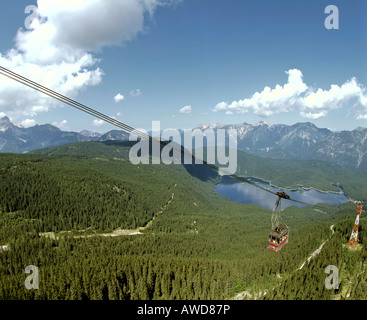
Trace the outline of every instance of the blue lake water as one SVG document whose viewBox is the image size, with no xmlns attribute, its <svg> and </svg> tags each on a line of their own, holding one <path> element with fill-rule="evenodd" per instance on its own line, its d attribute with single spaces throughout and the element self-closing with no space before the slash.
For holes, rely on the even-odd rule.
<svg viewBox="0 0 367 320">
<path fill-rule="evenodd" d="M 276 200 L 276 196 L 255 187 L 246 183 L 234 183 L 232 184 L 218 183 L 215 189 L 218 193 L 229 198 L 230 200 L 246 204 L 255 204 L 268 209 L 273 209 Z M 293 199 L 311 204 L 326 203 L 334 205 L 348 202 L 348 199 L 340 188 L 340 193 L 326 193 L 311 189 L 307 190 L 300 188 L 298 190 L 278 189 L 264 182 L 258 182 L 259 185 L 274 192 L 285 192 Z M 284 199 L 282 199 L 282 209 L 289 206 L 298 206 L 303 207 L 304 205 Z"/>
</svg>

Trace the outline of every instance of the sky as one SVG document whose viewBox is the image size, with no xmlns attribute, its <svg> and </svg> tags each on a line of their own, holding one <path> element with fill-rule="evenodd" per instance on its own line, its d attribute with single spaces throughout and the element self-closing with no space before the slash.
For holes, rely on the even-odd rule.
<svg viewBox="0 0 367 320">
<path fill-rule="evenodd" d="M 367 0 L 107 0 L 2 0 L 0 27 L 0 65 L 29 78 L 135 128 L 151 129 L 152 121 L 161 121 L 161 128 L 174 128 L 189 129 L 203 123 L 235 124 L 244 122 L 252 124 L 263 120 L 271 124 L 294 124 L 298 122 L 313 122 L 316 126 L 338 131 L 367 127 Z M 7 116 L 14 122 L 25 127 L 37 124 L 51 123 L 63 130 L 74 131 L 89 130 L 103 133 L 115 128 L 110 125 L 22 86 L 0 75 L 0 117 Z M 333 11 L 324 11 L 329 5 L 333 5 Z"/>
</svg>

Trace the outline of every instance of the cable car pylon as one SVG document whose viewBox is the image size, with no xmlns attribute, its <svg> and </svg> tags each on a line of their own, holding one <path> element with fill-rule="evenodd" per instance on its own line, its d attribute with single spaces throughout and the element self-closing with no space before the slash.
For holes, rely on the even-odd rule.
<svg viewBox="0 0 367 320">
<path fill-rule="evenodd" d="M 356 218 L 354 227 L 350 238 L 348 242 L 347 248 L 349 248 L 355 251 L 356 251 L 358 242 L 357 241 L 358 237 L 359 221 L 361 216 L 361 212 L 363 207 L 362 205 L 358 205 L 357 208 L 357 216 Z"/>
</svg>

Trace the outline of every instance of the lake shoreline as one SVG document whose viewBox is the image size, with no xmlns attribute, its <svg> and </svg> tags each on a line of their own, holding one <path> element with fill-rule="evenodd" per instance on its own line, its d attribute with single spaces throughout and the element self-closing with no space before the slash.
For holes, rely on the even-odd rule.
<svg viewBox="0 0 367 320">
<path fill-rule="evenodd" d="M 334 186 L 342 190 L 342 192 L 339 192 L 330 190 L 328 191 L 320 190 L 314 187 L 304 187 L 303 185 L 299 184 L 298 183 L 298 188 L 292 187 L 281 187 L 274 184 L 273 185 L 270 179 L 270 181 L 262 179 L 263 178 L 253 177 L 245 177 L 245 179 L 248 179 L 252 182 L 256 183 L 257 182 L 267 184 L 271 187 L 281 190 L 287 190 L 295 192 L 297 192 L 300 188 L 306 191 L 314 190 L 325 194 L 331 193 L 336 194 L 342 194 L 349 198 L 345 193 L 342 186 L 338 186 L 334 184 L 331 184 Z M 227 184 L 234 184 L 239 182 L 233 182 L 229 183 L 221 181 L 217 183 L 216 184 L 216 185 L 224 183 Z M 252 181 L 250 180 L 258 180 L 256 181 Z"/>
<path fill-rule="evenodd" d="M 318 203 L 326 203 L 332 205 L 342 204 L 350 201 L 350 199 L 344 192 L 342 186 L 334 184 L 334 186 L 339 189 L 339 192 L 335 191 L 329 191 L 319 190 L 313 187 L 304 187 L 303 185 L 299 185 L 296 187 L 281 187 L 274 185 L 271 181 L 267 181 L 256 177 L 246 177 L 248 181 L 255 184 L 259 184 L 259 187 L 268 189 L 273 193 L 284 191 L 290 195 L 291 199 L 299 201 L 317 204 Z M 226 179 L 223 179 L 215 185 L 215 191 L 220 194 L 227 197 L 229 200 L 245 204 L 256 204 L 265 207 L 270 207 L 274 204 L 268 204 L 264 206 L 264 199 L 253 186 L 247 187 L 245 182 L 233 182 Z M 245 187 L 236 187 L 241 185 Z M 263 201 L 260 203 L 257 201 Z"/>
</svg>

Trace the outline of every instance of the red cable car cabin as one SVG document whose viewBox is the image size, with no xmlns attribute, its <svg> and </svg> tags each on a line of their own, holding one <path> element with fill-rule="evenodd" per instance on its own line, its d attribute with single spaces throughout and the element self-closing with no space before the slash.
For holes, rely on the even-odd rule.
<svg viewBox="0 0 367 320">
<path fill-rule="evenodd" d="M 269 236 L 268 246 L 267 248 L 271 251 L 278 253 L 288 242 L 289 232 L 290 228 L 282 221 L 280 213 L 281 199 L 291 199 L 286 193 L 282 192 L 277 192 L 276 194 L 278 197 L 276 201 L 274 209 L 272 213 L 272 230 Z"/>
<path fill-rule="evenodd" d="M 278 253 L 284 246 L 288 244 L 289 232 L 289 227 L 283 224 L 282 224 L 270 232 L 268 246 L 267 248 L 271 251 Z"/>
</svg>

